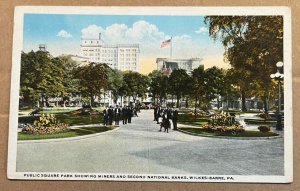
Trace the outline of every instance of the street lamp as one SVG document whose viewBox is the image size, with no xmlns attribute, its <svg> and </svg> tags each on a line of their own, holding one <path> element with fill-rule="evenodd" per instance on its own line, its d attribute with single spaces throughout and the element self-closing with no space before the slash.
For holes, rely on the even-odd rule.
<svg viewBox="0 0 300 191">
<path fill-rule="evenodd" d="M 278 102 L 277 119 L 276 130 L 282 130 L 281 117 L 281 81 L 283 80 L 284 76 L 284 74 L 280 73 L 281 70 L 283 66 L 283 62 L 277 62 L 276 67 L 277 65 L 277 72 L 275 74 L 271 74 L 270 76 L 273 80 L 274 79 L 278 81 Z"/>
</svg>

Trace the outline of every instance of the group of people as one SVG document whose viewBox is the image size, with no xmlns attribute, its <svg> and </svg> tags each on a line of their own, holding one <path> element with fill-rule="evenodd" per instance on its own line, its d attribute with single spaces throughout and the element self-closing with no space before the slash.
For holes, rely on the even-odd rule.
<svg viewBox="0 0 300 191">
<path fill-rule="evenodd" d="M 161 131 L 163 127 L 166 133 L 167 131 L 168 133 L 168 129 L 172 127 L 171 126 L 170 120 L 172 121 L 173 125 L 173 129 L 176 130 L 177 130 L 178 111 L 177 109 L 173 109 L 168 107 L 168 108 L 163 109 L 163 108 L 158 106 L 154 108 L 154 121 L 156 121 L 158 125 L 159 123 L 160 125 L 160 131 Z"/>
<path fill-rule="evenodd" d="M 112 125 L 114 120 L 115 124 L 115 125 L 119 125 L 119 121 L 122 120 L 123 124 L 131 123 L 132 121 L 132 117 L 134 116 L 138 117 L 137 113 L 137 109 L 131 106 L 124 106 L 124 107 L 116 105 L 116 107 L 111 107 L 113 106 L 107 107 L 103 110 L 103 123 L 105 126 L 108 125 Z"/>
</svg>

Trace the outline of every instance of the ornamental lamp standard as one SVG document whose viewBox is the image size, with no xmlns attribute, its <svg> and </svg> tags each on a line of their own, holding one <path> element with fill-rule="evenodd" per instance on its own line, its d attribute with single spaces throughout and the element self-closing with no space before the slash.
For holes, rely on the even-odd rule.
<svg viewBox="0 0 300 191">
<path fill-rule="evenodd" d="M 276 130 L 282 130 L 281 113 L 281 81 L 283 81 L 284 75 L 284 74 L 280 73 L 281 70 L 282 72 L 283 62 L 277 62 L 276 67 L 277 65 L 277 72 L 275 74 L 271 74 L 270 76 L 273 80 L 274 79 L 278 81 L 278 102 L 277 119 Z"/>
</svg>

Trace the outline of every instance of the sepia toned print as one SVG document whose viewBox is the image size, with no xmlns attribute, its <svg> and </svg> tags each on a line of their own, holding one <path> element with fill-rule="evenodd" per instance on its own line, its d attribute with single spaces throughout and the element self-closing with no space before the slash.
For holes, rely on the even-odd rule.
<svg viewBox="0 0 300 191">
<path fill-rule="evenodd" d="M 11 104 L 8 167 L 8 178 L 13 179 L 155 181 L 202 182 L 264 182 L 287 183 L 292 181 L 292 157 L 291 48 L 290 9 L 283 7 L 272 8 L 258 7 L 205 8 L 198 7 L 56 7 L 16 7 L 15 15 Z"/>
</svg>

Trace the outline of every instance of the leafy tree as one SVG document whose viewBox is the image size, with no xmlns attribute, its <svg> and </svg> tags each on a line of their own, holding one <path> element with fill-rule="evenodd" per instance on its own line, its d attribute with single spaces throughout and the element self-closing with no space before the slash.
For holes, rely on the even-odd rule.
<svg viewBox="0 0 300 191">
<path fill-rule="evenodd" d="M 63 106 L 65 106 L 66 101 L 70 100 L 71 97 L 76 95 L 80 93 L 79 88 L 79 80 L 74 76 L 74 72 L 73 72 L 78 66 L 79 68 L 79 63 L 71 59 L 71 56 L 67 55 L 63 55 L 58 57 L 60 63 L 62 67 L 64 72 L 63 79 L 62 84 L 63 82 L 64 89 L 61 94 L 63 101 Z"/>
<path fill-rule="evenodd" d="M 166 99 L 168 91 L 168 76 L 163 73 L 163 72 L 157 70 L 153 70 L 149 75 L 150 81 L 150 91 L 152 95 L 153 99 L 154 97 L 154 103 L 156 97 L 159 97 L 160 103 L 161 105 L 162 103 L 162 99 L 164 98 Z"/>
<path fill-rule="evenodd" d="M 225 85 L 225 72 L 223 69 L 217 68 L 215 65 L 214 67 L 206 69 L 205 71 L 206 85 L 206 98 L 207 102 L 210 102 L 212 99 L 217 98 L 218 106 L 218 110 L 219 108 L 219 95 L 222 96 L 224 96 L 226 92 Z"/>
<path fill-rule="evenodd" d="M 125 72 L 123 77 L 124 83 L 122 90 L 122 91 L 126 93 L 125 95 L 129 97 L 131 96 L 135 104 L 137 97 L 141 97 L 145 96 L 148 91 L 148 87 L 150 82 L 148 77 L 137 72 L 130 71 L 126 71 L 128 72 Z"/>
<path fill-rule="evenodd" d="M 189 77 L 185 70 L 181 69 L 175 69 L 171 74 L 169 77 L 169 82 L 170 92 L 172 95 L 176 95 L 177 101 L 177 106 L 175 107 L 179 107 L 179 101 L 183 96 L 187 95 L 188 91 L 187 85 L 189 81 Z"/>
<path fill-rule="evenodd" d="M 276 62 L 283 60 L 283 16 L 205 16 L 205 21 L 209 26 L 209 34 L 215 40 L 220 39 L 225 48 L 225 56 L 231 65 L 236 70 L 235 74 L 241 73 L 246 75 L 245 77 L 237 75 L 237 80 L 239 80 L 243 104 L 242 109 L 246 111 L 245 102 L 245 93 L 248 88 L 244 86 L 243 81 L 247 80 L 248 84 L 253 87 L 260 88 L 256 91 L 261 91 L 264 93 L 254 94 L 261 96 L 265 103 L 265 112 L 267 112 L 267 98 L 272 86 L 272 82 L 269 76 L 276 71 Z"/>
<path fill-rule="evenodd" d="M 118 70 L 114 70 L 110 68 L 107 68 L 108 76 L 108 89 L 112 91 L 112 95 L 113 97 L 114 103 L 117 103 L 117 101 L 120 95 L 122 98 L 123 94 L 122 90 L 123 82 L 123 74 L 122 72 Z"/>
<path fill-rule="evenodd" d="M 108 75 L 107 70 L 108 66 L 106 64 L 102 64 L 90 63 L 88 65 L 82 66 L 79 67 L 74 70 L 74 76 L 79 80 L 80 88 L 81 93 L 85 96 L 88 96 L 90 99 L 91 106 L 95 106 L 94 101 L 96 96 L 100 96 L 101 94 L 101 90 L 107 90 L 108 88 Z"/>
<path fill-rule="evenodd" d="M 192 77 L 193 85 L 190 93 L 192 98 L 196 99 L 195 100 L 195 106 L 194 104 L 195 110 L 194 109 L 195 119 L 196 117 L 196 109 L 199 101 L 199 105 L 200 107 L 200 103 L 205 94 L 206 83 L 205 79 L 204 68 L 202 67 L 198 67 L 192 71 Z"/>
<path fill-rule="evenodd" d="M 20 88 L 20 95 L 23 99 L 24 103 L 33 106 L 36 104 L 39 106 L 39 100 L 42 99 L 42 106 L 47 105 L 49 96 L 55 96 L 60 95 L 64 88 L 62 81 L 63 79 L 64 71 L 61 64 L 57 58 L 53 58 L 48 52 L 43 51 L 39 51 L 35 52 L 31 51 L 32 52 L 26 53 L 22 52 L 21 57 L 21 65 Z"/>
</svg>

